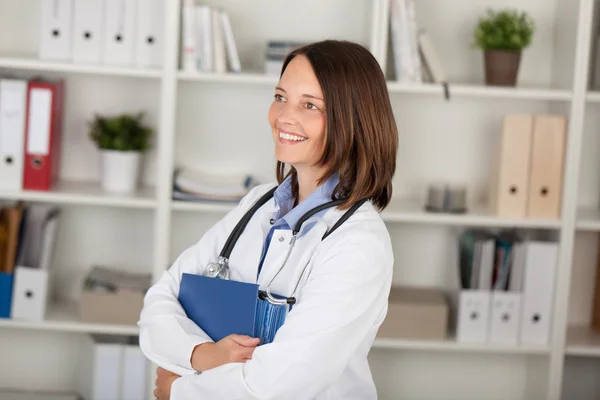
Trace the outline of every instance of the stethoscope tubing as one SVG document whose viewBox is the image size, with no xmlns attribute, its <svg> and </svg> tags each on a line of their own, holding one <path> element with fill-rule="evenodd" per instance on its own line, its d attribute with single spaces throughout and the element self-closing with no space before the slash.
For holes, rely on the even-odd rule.
<svg viewBox="0 0 600 400">
<path fill-rule="evenodd" d="M 223 279 L 230 279 L 229 258 L 234 247 L 250 220 L 259 208 L 261 207 L 270 199 L 277 188 L 276 186 L 263 195 L 245 214 L 236 225 L 227 239 L 221 251 L 218 259 L 216 263 L 211 263 L 208 268 L 209 275 Z M 297 222 L 292 232 L 292 237 L 284 260 L 281 266 L 267 285 L 266 292 L 259 292 L 259 298 L 265 300 L 274 305 L 291 305 L 296 303 L 295 295 L 307 266 L 305 266 L 298 280 L 290 297 L 283 299 L 278 299 L 273 296 L 270 290 L 272 284 L 285 266 L 288 260 L 295 243 L 298 234 L 301 230 L 303 224 L 311 217 L 322 210 L 342 204 L 344 200 L 339 199 L 330 201 L 314 208 L 305 213 Z M 325 232 L 321 240 L 323 240 L 332 233 L 356 211 L 363 204 L 369 199 L 365 198 L 352 205 L 336 223 L 332 228 Z M 219 270 L 213 271 L 214 266 L 218 266 Z"/>
</svg>

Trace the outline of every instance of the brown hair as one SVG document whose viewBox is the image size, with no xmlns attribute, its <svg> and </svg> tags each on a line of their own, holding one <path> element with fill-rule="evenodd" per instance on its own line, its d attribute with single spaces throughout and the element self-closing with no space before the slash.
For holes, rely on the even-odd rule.
<svg viewBox="0 0 600 400">
<path fill-rule="evenodd" d="M 392 179 L 395 173 L 398 142 L 397 129 L 384 75 L 377 61 L 367 49 L 357 43 L 335 40 L 325 40 L 301 47 L 291 52 L 284 61 L 281 73 L 282 76 L 290 60 L 299 55 L 305 55 L 312 66 L 324 95 L 327 128 L 323 153 L 318 164 L 327 167 L 319 182 L 320 185 L 335 174 L 339 174 L 340 181 L 333 192 L 333 198 L 346 199 L 339 207 L 344 210 L 362 198 L 369 198 L 380 211 L 388 205 L 392 194 Z M 276 170 L 277 179 L 280 184 L 291 173 L 294 198 L 298 193 L 297 175 L 294 168 L 285 174 L 286 165 L 278 160 Z"/>
</svg>

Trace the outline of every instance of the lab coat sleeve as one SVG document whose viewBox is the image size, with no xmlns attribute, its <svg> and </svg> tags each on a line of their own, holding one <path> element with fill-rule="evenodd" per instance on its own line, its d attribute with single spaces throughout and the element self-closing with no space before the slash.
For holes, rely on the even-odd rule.
<svg viewBox="0 0 600 400">
<path fill-rule="evenodd" d="M 185 375 L 195 373 L 191 365 L 191 355 L 195 346 L 212 340 L 204 331 L 188 318 L 178 299 L 180 281 L 183 273 L 199 274 L 209 262 L 215 261 L 229 234 L 247 209 L 258 198 L 256 192 L 264 189 L 263 185 L 252 190 L 235 208 L 203 235 L 199 242 L 183 251 L 169 269 L 164 272 L 158 282 L 153 285 L 147 292 L 144 299 L 144 304 L 138 323 L 140 330 L 139 342 L 141 350 L 147 358 L 159 366 L 179 375 Z"/>
<path fill-rule="evenodd" d="M 356 234 L 357 227 L 351 234 L 339 235 L 325 253 L 315 253 L 315 263 L 302 293 L 302 298 L 289 314 L 285 323 L 279 330 L 273 343 L 261 346 L 256 349 L 251 360 L 245 363 L 231 363 L 207 371 L 199 375 L 178 378 L 172 385 L 171 400 L 209 399 L 213 400 L 280 399 L 308 400 L 313 399 L 335 382 L 347 366 L 350 359 L 368 335 L 375 324 L 380 323 L 386 311 L 393 266 L 393 256 L 389 239 L 372 233 Z"/>
</svg>

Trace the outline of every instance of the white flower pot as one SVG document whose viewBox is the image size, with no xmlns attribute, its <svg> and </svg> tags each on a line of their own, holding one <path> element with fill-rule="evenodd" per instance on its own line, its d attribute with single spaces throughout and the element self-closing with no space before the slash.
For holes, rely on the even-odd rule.
<svg viewBox="0 0 600 400">
<path fill-rule="evenodd" d="M 102 186 L 105 191 L 116 193 L 131 193 L 135 191 L 137 187 L 141 153 L 134 151 L 125 151 L 101 150 L 102 178 Z"/>
</svg>

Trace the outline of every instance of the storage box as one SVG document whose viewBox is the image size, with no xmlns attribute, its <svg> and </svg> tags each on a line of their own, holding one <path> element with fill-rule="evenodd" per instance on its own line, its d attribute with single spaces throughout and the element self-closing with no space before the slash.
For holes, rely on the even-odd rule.
<svg viewBox="0 0 600 400">
<path fill-rule="evenodd" d="M 82 292 L 79 304 L 79 318 L 82 322 L 111 324 L 128 325 L 136 325 L 139 320 L 140 315 L 143 305 L 144 294 L 140 292 L 122 290 L 124 291 L 106 292 L 84 291 Z"/>
<path fill-rule="evenodd" d="M 395 338 L 425 340 L 444 340 L 447 336 L 449 312 L 449 307 L 444 293 L 441 289 L 401 286 L 392 287 L 389 298 L 388 313 L 377 334 L 377 338 Z"/>
</svg>

